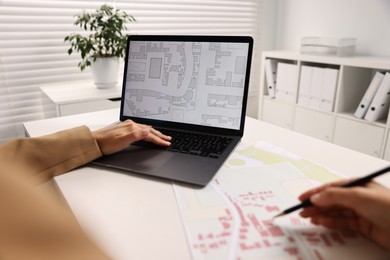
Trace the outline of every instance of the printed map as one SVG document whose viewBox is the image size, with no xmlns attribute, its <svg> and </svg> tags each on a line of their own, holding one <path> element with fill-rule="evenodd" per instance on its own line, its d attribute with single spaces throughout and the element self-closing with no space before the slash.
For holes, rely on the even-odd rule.
<svg viewBox="0 0 390 260">
<path fill-rule="evenodd" d="M 353 232 L 341 232 L 328 230 L 311 224 L 294 213 L 272 221 L 272 217 L 284 209 L 298 203 L 297 196 L 302 192 L 316 185 L 341 178 L 340 176 L 322 167 L 284 150 L 265 142 L 259 142 L 252 145 L 241 144 L 209 185 L 203 189 L 199 189 L 178 185 L 174 186 L 183 221 L 186 231 L 190 248 L 194 259 L 345 259 L 384 259 L 384 253 L 380 248 L 364 238 Z"/>
</svg>

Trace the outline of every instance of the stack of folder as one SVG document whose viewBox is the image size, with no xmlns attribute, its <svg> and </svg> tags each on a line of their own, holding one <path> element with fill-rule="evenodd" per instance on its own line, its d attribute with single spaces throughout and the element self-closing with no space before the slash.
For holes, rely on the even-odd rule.
<svg viewBox="0 0 390 260">
<path fill-rule="evenodd" d="M 290 103 L 295 103 L 296 97 L 297 86 L 298 78 L 298 65 L 280 62 L 277 65 L 276 89 L 275 98 L 277 100 Z"/>
<path fill-rule="evenodd" d="M 333 110 L 339 70 L 332 68 L 324 68 L 320 67 L 303 65 L 301 68 L 300 77 L 298 99 L 298 104 L 304 106 L 323 111 L 332 112 Z"/>
<path fill-rule="evenodd" d="M 276 93 L 275 89 L 276 85 L 276 79 L 277 65 L 277 61 L 273 59 L 266 59 L 265 62 L 265 66 L 266 80 L 268 92 L 269 97 L 274 98 L 275 98 L 275 93 Z"/>
<path fill-rule="evenodd" d="M 274 59 L 266 59 L 265 64 L 266 81 L 267 85 L 268 92 L 268 96 L 277 100 L 290 103 L 295 103 L 297 87 L 298 77 L 298 65 L 289 63 L 279 62 Z"/>
<path fill-rule="evenodd" d="M 369 85 L 361 101 L 354 114 L 358 118 L 366 120 L 372 122 L 380 120 L 387 117 L 388 112 L 390 104 L 390 72 L 384 73 L 377 71 L 374 76 Z"/>
</svg>

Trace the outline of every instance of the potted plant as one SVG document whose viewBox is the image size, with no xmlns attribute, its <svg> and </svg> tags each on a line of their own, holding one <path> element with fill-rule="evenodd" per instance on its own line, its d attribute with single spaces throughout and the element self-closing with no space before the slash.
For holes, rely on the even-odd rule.
<svg viewBox="0 0 390 260">
<path fill-rule="evenodd" d="M 117 82 L 119 66 L 119 58 L 124 57 L 126 48 L 126 36 L 122 34 L 126 27 L 126 22 L 135 22 L 135 18 L 125 12 L 105 4 L 92 13 L 84 12 L 75 16 L 78 19 L 73 23 L 86 31 L 82 34 L 74 33 L 65 37 L 64 42 L 71 42 L 71 46 L 68 50 L 69 55 L 75 51 L 80 53 L 82 59 L 78 64 L 82 72 L 86 67 L 91 66 L 97 88 L 104 88 L 116 86 Z"/>
</svg>

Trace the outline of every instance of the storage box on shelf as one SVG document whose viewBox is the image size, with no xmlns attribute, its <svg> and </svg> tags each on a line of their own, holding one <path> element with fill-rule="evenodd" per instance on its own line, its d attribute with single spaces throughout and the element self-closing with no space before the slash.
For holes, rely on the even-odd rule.
<svg viewBox="0 0 390 260">
<path fill-rule="evenodd" d="M 388 116 L 378 121 L 372 122 L 355 117 L 354 114 L 372 79 L 377 71 L 390 71 L 390 59 L 378 57 L 347 57 L 304 55 L 296 52 L 280 51 L 263 52 L 260 78 L 259 119 L 286 128 L 374 156 L 390 160 L 390 121 Z M 290 92 L 294 93 L 292 100 L 282 99 L 268 91 L 265 69 L 265 59 L 271 59 L 282 63 L 295 64 L 297 68 L 297 80 L 291 80 L 288 87 Z M 275 79 L 294 78 L 290 75 L 279 75 Z M 278 92 L 278 80 L 276 80 L 275 92 Z M 321 85 L 320 89 L 316 88 Z"/>
</svg>

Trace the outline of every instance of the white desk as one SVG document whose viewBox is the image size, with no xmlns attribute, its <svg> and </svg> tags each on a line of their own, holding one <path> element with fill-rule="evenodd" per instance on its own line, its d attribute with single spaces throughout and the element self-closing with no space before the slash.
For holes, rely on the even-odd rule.
<svg viewBox="0 0 390 260">
<path fill-rule="evenodd" d="M 87 166 L 55 178 L 56 183 L 81 225 L 100 246 L 115 259 L 190 259 L 190 254 L 171 183 L 164 181 L 142 177 L 138 175 Z M 307 159 L 347 176 L 363 175 L 378 168 L 384 167 L 388 162 L 320 140 L 250 118 L 247 118 L 243 142 L 251 142 L 263 140 L 302 156 Z M 72 116 L 30 122 L 24 124 L 27 133 L 33 137 L 85 124 L 93 130 L 107 125 L 117 120 L 120 112 L 116 109 L 108 110 Z M 379 181 L 390 188 L 390 176 L 382 176 Z"/>
</svg>

